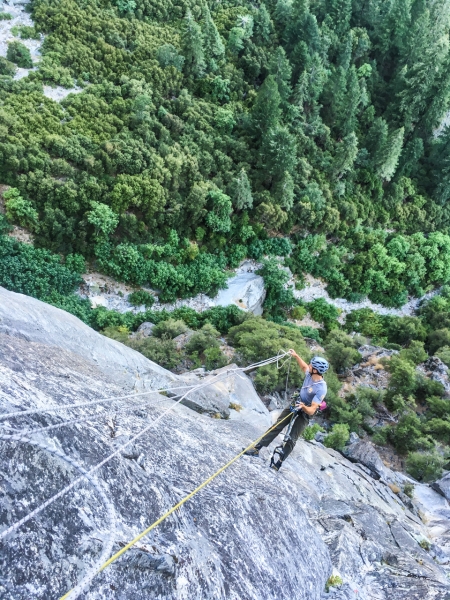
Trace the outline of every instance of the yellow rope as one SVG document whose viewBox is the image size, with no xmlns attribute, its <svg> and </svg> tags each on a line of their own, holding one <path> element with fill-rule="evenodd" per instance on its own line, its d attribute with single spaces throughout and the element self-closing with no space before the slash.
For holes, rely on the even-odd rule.
<svg viewBox="0 0 450 600">
<path fill-rule="evenodd" d="M 258 444 L 258 442 L 262 440 L 265 435 L 271 431 L 282 422 L 292 415 L 290 413 L 280 421 L 276 422 L 271 428 L 246 448 L 218 470 L 184 498 L 169 510 L 145 530 L 142 532 L 126 545 L 122 548 L 100 567 L 97 573 L 100 573 L 115 561 L 135 544 L 165 520 L 169 516 L 179 508 L 230 466 L 246 452 Z M 59 600 L 64 600 L 69 597 L 73 590 L 71 590 Z"/>
</svg>

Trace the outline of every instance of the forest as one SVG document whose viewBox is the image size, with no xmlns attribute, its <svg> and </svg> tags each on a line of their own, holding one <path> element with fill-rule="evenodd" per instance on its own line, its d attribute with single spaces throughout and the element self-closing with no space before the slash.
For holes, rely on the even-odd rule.
<svg viewBox="0 0 450 600">
<path fill-rule="evenodd" d="M 37 246 L 65 255 L 80 255 L 105 273 L 135 285 L 147 284 L 160 291 L 163 301 L 204 292 L 213 294 L 225 283 L 224 271 L 246 257 L 292 253 L 287 261 L 302 286 L 302 273 L 308 271 L 327 280 L 332 297 L 358 298 L 366 296 L 388 306 L 401 306 L 409 293 L 419 296 L 427 290 L 450 281 L 450 212 L 450 132 L 445 128 L 435 135 L 448 105 L 450 78 L 448 43 L 449 7 L 444 0 L 428 3 L 421 0 L 321 0 L 311 4 L 305 0 L 279 0 L 259 3 L 126 0 L 33 0 L 30 6 L 34 27 L 21 27 L 0 66 L 0 179 L 14 190 L 6 202 L 11 221 L 32 230 Z M 17 66 L 29 66 L 29 52 L 19 39 L 32 38 L 44 34 L 40 67 L 21 80 L 12 79 Z M 58 103 L 42 95 L 43 84 L 82 87 L 83 91 Z"/>
<path fill-rule="evenodd" d="M 450 175 L 450 129 L 442 125 L 450 99 L 450 4 L 444 0 L 322 0 L 212 1 L 169 0 L 33 0 L 27 7 L 35 25 L 16 28 L 5 58 L 0 56 L 0 182 L 3 191 L 0 219 L 0 286 L 41 299 L 73 313 L 100 332 L 133 347 L 174 372 L 182 365 L 220 367 L 228 361 L 220 349 L 224 335 L 244 365 L 291 345 L 309 357 L 305 336 L 322 344 L 333 367 L 328 376 L 332 447 L 341 448 L 351 431 L 368 434 L 379 444 L 395 447 L 417 479 L 436 478 L 450 457 L 450 414 L 442 385 L 420 374 L 415 367 L 434 354 L 450 367 Z M 213 295 L 226 284 L 228 273 L 247 257 L 260 261 L 267 292 L 263 318 L 249 317 L 233 306 L 198 313 L 186 307 L 170 312 L 151 310 L 155 297 L 139 288 L 150 287 L 163 303 L 203 293 Z M 339 320 L 339 310 L 322 300 L 299 302 L 286 284 L 289 277 L 280 265 L 289 267 L 300 290 L 307 272 L 326 281 L 331 298 L 368 299 L 388 307 L 401 307 L 409 298 L 443 286 L 439 294 L 424 302 L 415 317 L 383 316 L 363 308 Z M 147 306 L 145 313 L 121 313 L 93 307 L 75 293 L 85 269 L 94 269 L 135 287 L 134 303 Z M 390 373 L 389 388 L 381 392 L 359 388 L 345 399 L 339 397 L 340 375 L 362 359 L 357 346 L 368 341 L 398 352 L 383 366 Z M 282 388 L 286 373 L 267 366 L 254 381 L 260 394 Z M 374 429 L 369 422 L 382 404 L 393 414 L 393 424 Z M 43 86 L 60 86 L 77 91 L 58 103 L 45 95 Z M 35 65 L 23 40 L 43 38 L 40 62 Z M 32 233 L 34 245 L 21 243 L 9 236 L 13 224 Z M 155 335 L 145 340 L 133 337 L 141 322 L 155 323 Z M 173 339 L 188 329 L 196 332 L 180 354 Z M 293 324 L 308 312 L 321 328 Z M 33 68 L 26 77 L 15 79 L 17 68 Z M 293 384 L 301 381 L 295 369 L 291 375 Z M 11 17 L 3 10 L 0 21 Z"/>
</svg>

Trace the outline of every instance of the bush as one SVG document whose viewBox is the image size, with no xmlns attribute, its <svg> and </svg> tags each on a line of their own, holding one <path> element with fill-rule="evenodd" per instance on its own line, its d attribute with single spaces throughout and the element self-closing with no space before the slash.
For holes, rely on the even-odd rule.
<svg viewBox="0 0 450 600">
<path fill-rule="evenodd" d="M 210 323 L 206 323 L 200 330 L 193 334 L 189 341 L 186 345 L 185 349 L 188 354 L 194 353 L 203 354 L 208 349 L 218 348 L 220 344 L 217 338 L 219 333 Z"/>
<path fill-rule="evenodd" d="M 400 454 L 405 454 L 409 451 L 415 450 L 419 448 L 428 449 L 434 445 L 423 437 L 423 426 L 418 416 L 412 412 L 408 412 L 400 418 L 397 425 L 390 429 L 390 439 Z"/>
<path fill-rule="evenodd" d="M 9 76 L 13 77 L 15 74 L 17 70 L 16 66 L 14 64 L 3 57 L 0 57 L 0 75 Z M 1 17 L 1 12 L 0 15 Z"/>
<path fill-rule="evenodd" d="M 450 367 L 450 346 L 443 346 L 434 354 L 448 367 Z"/>
<path fill-rule="evenodd" d="M 263 277 L 266 289 L 266 297 L 264 303 L 264 311 L 272 315 L 281 315 L 292 307 L 295 302 L 295 299 L 291 289 L 286 289 L 285 286 L 289 280 L 289 276 L 286 271 L 282 269 L 276 259 L 262 260 L 263 267 L 256 272 Z"/>
<path fill-rule="evenodd" d="M 167 369 L 174 369 L 179 365 L 181 358 L 176 349 L 175 344 L 172 339 L 165 338 L 161 339 L 156 338 L 150 337 L 139 339 L 132 339 L 128 340 L 127 345 L 136 350 L 152 361 Z"/>
<path fill-rule="evenodd" d="M 30 52 L 28 48 L 22 43 L 17 41 L 8 42 L 8 46 L 6 58 L 11 62 L 16 64 L 22 68 L 32 68 L 33 64 Z"/>
<path fill-rule="evenodd" d="M 18 189 L 14 188 L 11 188 L 4 192 L 3 196 L 6 202 L 6 216 L 10 221 L 28 229 L 31 231 L 38 225 L 38 213 L 32 206 L 31 202 L 22 198 Z"/>
<path fill-rule="evenodd" d="M 450 328 L 442 328 L 444 329 L 439 329 L 430 333 L 427 339 L 427 344 L 430 354 L 433 354 L 443 347 L 450 346 Z"/>
<path fill-rule="evenodd" d="M 172 339 L 183 333 L 187 332 L 187 327 L 184 321 L 171 318 L 156 324 L 152 332 L 154 337 L 161 338 Z"/>
<path fill-rule="evenodd" d="M 230 329 L 228 336 L 229 343 L 237 349 L 237 361 L 244 366 L 277 355 L 279 351 L 294 348 L 299 355 L 308 361 L 311 355 L 298 328 L 285 326 L 256 317 L 250 316 L 243 323 Z M 287 372 L 287 361 L 279 371 L 275 365 L 259 368 L 254 381 L 259 391 L 271 391 L 275 389 L 284 389 Z M 289 386 L 298 386 L 304 378 L 295 360 L 291 360 Z"/>
<path fill-rule="evenodd" d="M 418 385 L 415 368 L 414 364 L 407 360 L 403 360 L 397 355 L 393 355 L 389 361 L 386 361 L 385 366 L 391 375 L 388 388 L 390 396 L 394 396 L 398 394 L 404 397 L 408 397 L 416 391 Z"/>
<path fill-rule="evenodd" d="M 304 429 L 303 434 L 304 439 L 308 441 L 312 441 L 315 437 L 316 433 L 321 432 L 325 431 L 324 430 L 319 424 L 315 423 L 312 425 L 310 425 Z"/>
<path fill-rule="evenodd" d="M 334 425 L 330 434 L 328 434 L 324 441 L 324 445 L 329 448 L 332 448 L 336 450 L 340 450 L 343 449 L 350 436 L 349 426 L 345 424 L 337 424 Z"/>
<path fill-rule="evenodd" d="M 424 349 L 424 343 L 420 341 L 411 341 L 408 348 L 404 349 L 400 351 L 399 355 L 401 359 L 409 361 L 415 365 L 417 365 L 425 361 L 428 357 L 428 355 Z"/>
<path fill-rule="evenodd" d="M 387 444 L 388 442 L 390 427 L 388 426 L 384 426 L 380 427 L 376 427 L 374 431 L 374 433 L 372 437 L 372 440 L 375 444 L 383 446 Z"/>
<path fill-rule="evenodd" d="M 353 365 L 358 363 L 362 360 L 362 356 L 360 354 L 355 348 L 354 340 L 344 332 L 340 330 L 333 330 L 328 335 L 325 341 L 325 349 L 329 360 L 337 372 L 341 373 Z"/>
<path fill-rule="evenodd" d="M 205 366 L 207 370 L 212 370 L 221 368 L 227 365 L 229 361 L 219 347 L 210 347 L 205 349 L 204 353 L 205 361 Z"/>
<path fill-rule="evenodd" d="M 151 308 L 155 301 L 155 297 L 147 291 L 143 290 L 139 290 L 129 294 L 128 300 L 132 305 L 136 306 L 140 306 L 144 305 L 147 308 Z"/>
<path fill-rule="evenodd" d="M 12 16 L 10 13 L 0 12 L 0 21 L 3 21 L 12 20 L 13 17 Z"/>
<path fill-rule="evenodd" d="M 442 476 L 442 469 L 445 461 L 440 455 L 435 452 L 413 452 L 408 455 L 406 462 L 406 469 L 408 473 L 418 481 L 429 482 L 438 479 Z"/>
<path fill-rule="evenodd" d="M 129 330 L 124 326 L 110 326 L 101 331 L 102 334 L 116 341 L 123 343 L 127 342 L 129 338 Z"/>
<path fill-rule="evenodd" d="M 325 329 L 330 330 L 338 326 L 337 324 L 337 320 L 340 314 L 340 310 L 334 306 L 330 304 L 323 298 L 318 298 L 314 300 L 305 304 L 305 305 L 311 316 L 316 321 L 324 325 Z"/>
</svg>

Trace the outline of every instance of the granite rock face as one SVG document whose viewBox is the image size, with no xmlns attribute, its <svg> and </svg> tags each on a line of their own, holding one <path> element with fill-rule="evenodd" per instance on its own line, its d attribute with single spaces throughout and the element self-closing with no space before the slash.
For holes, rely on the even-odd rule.
<svg viewBox="0 0 450 600">
<path fill-rule="evenodd" d="M 421 489 L 430 530 L 381 479 L 376 482 L 366 468 L 315 442 L 300 441 L 278 475 L 267 468 L 272 448 L 262 450 L 262 459 L 241 458 L 118 560 L 94 579 L 83 600 L 146 600 L 151 597 L 160 600 L 351 600 L 450 600 L 450 588 L 446 571 L 450 556 L 450 517 L 445 516 L 446 499 L 429 487 Z M 97 486 L 112 506 L 116 523 L 113 552 L 120 548 L 260 435 L 270 423 L 270 414 L 259 400 L 248 377 L 233 375 L 224 370 L 200 378 L 194 373 L 189 381 L 175 379 L 184 385 L 216 378 L 214 388 L 241 410 L 229 407 L 230 419 L 214 419 L 180 404 L 98 472 Z M 52 331 L 50 313 L 58 309 L 37 307 L 34 300 L 13 293 L 12 311 L 34 315 L 35 339 L 18 316 L 2 303 L 0 343 L 0 413 L 118 396 L 135 389 L 135 379 L 122 377 L 119 356 L 128 369 L 137 353 L 105 338 L 117 351 L 115 369 L 108 369 L 82 348 L 84 331 L 77 320 L 60 310 Z M 1 600 L 58 599 L 76 583 L 99 556 L 110 533 L 103 499 L 88 482 L 79 485 L 0 543 L 0 596 Z M 76 423 L 28 437 L 75 460 L 85 468 L 94 466 L 173 405 L 173 400 L 157 393 L 83 408 L 11 418 L 0 422 L 0 436 L 15 429 L 40 428 L 74 418 Z M 27 442 L 0 441 L 0 531 L 18 520 L 71 482 L 78 474 L 60 458 Z M 344 584 L 325 593 L 325 583 L 334 569 L 339 572 Z M 102 336 L 89 330 L 86 340 L 93 348 Z M 403 484 L 402 476 L 387 470 L 387 480 Z M 418 544 L 425 537 L 433 543 L 429 553 Z"/>
<path fill-rule="evenodd" d="M 358 439 L 358 440 L 345 447 L 343 451 L 344 456 L 353 462 L 362 464 L 370 470 L 372 475 L 377 479 L 385 476 L 385 467 L 379 455 L 371 443 Z"/>
<path fill-rule="evenodd" d="M 256 315 L 261 315 L 263 311 L 263 304 L 266 294 L 263 277 L 252 273 L 239 273 L 228 281 L 228 286 L 225 290 L 220 290 L 218 295 L 214 300 L 216 306 L 227 306 L 231 304 L 235 304 L 239 307 Z"/>
</svg>

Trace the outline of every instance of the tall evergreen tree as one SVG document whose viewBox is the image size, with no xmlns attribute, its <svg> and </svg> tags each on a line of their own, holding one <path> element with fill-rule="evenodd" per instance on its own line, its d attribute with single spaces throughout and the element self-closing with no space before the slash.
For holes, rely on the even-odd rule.
<svg viewBox="0 0 450 600">
<path fill-rule="evenodd" d="M 184 68 L 186 75 L 190 76 L 199 77 L 203 74 L 206 68 L 206 64 L 203 45 L 203 38 L 200 26 L 195 21 L 190 10 L 188 10 L 184 19 L 182 34 L 182 51 L 185 59 Z"/>
<path fill-rule="evenodd" d="M 269 64 L 269 72 L 273 75 L 278 87 L 278 90 L 282 100 L 287 101 L 292 93 L 291 82 L 292 68 L 284 50 L 280 45 L 275 51 Z"/>
<path fill-rule="evenodd" d="M 385 148 L 385 154 L 384 159 L 378 171 L 381 178 L 390 181 L 396 171 L 403 144 L 404 134 L 404 128 L 402 127 L 392 133 L 388 139 Z"/>
<path fill-rule="evenodd" d="M 244 210 L 252 208 L 253 204 L 253 199 L 251 189 L 251 185 L 247 175 L 246 171 L 242 168 L 238 176 L 233 183 L 233 204 L 237 210 Z"/>
<path fill-rule="evenodd" d="M 273 24 L 271 19 L 270 14 L 266 7 L 264 3 L 261 3 L 259 8 L 255 15 L 254 20 L 255 37 L 257 42 L 261 45 L 267 44 L 273 31 Z"/>
<path fill-rule="evenodd" d="M 205 55 L 209 70 L 213 71 L 217 70 L 217 62 L 224 58 L 225 51 L 225 47 L 215 24 L 212 18 L 207 4 L 205 3 L 203 11 L 204 12 L 203 35 L 203 43 Z"/>
<path fill-rule="evenodd" d="M 251 114 L 253 126 L 256 136 L 260 138 L 268 131 L 273 128 L 278 124 L 281 115 L 281 111 L 280 107 L 281 99 L 277 84 L 273 75 L 268 75 L 259 89 Z"/>
</svg>

